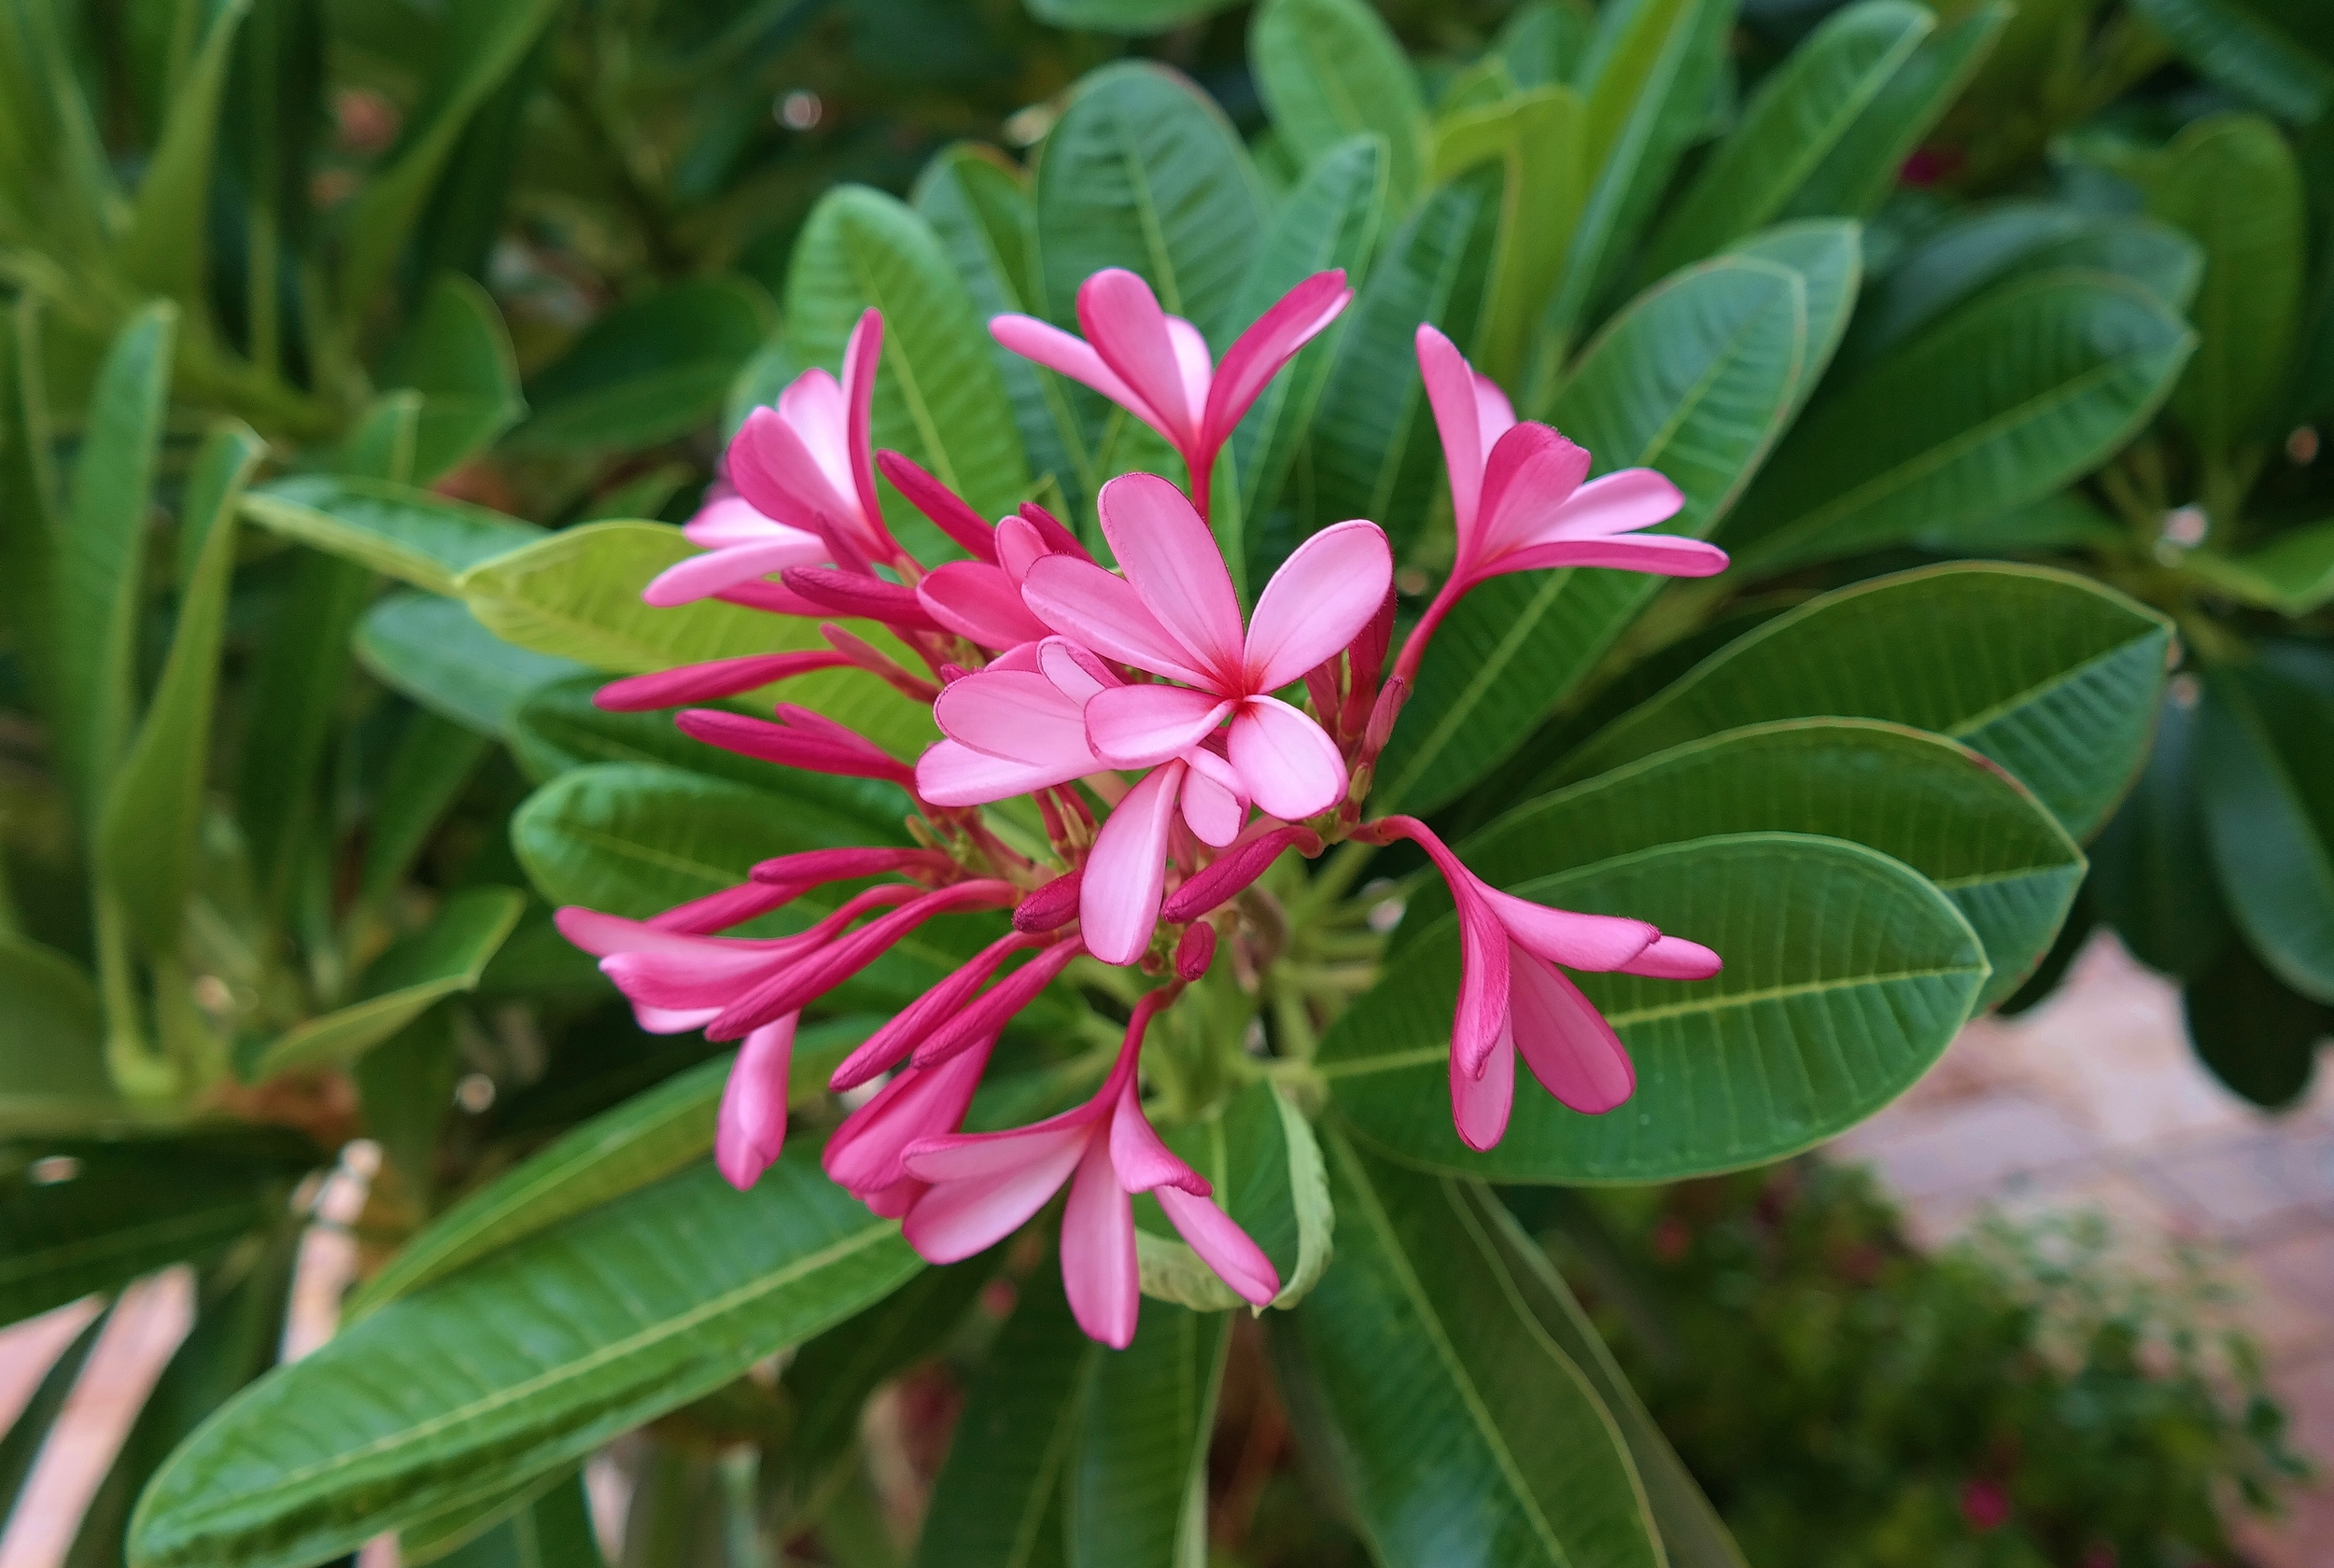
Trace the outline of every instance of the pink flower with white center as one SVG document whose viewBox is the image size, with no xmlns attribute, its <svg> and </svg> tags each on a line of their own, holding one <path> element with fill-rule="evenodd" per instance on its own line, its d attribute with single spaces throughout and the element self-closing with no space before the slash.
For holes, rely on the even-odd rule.
<svg viewBox="0 0 2334 1568">
<path fill-rule="evenodd" d="M 902 1231 L 918 1253 L 935 1265 L 955 1262 L 987 1249 L 1025 1224 L 1066 1181 L 1071 1185 L 1060 1242 L 1063 1279 L 1074 1314 L 1088 1336 L 1118 1349 L 1131 1343 L 1136 1325 L 1140 1293 L 1131 1194 L 1153 1191 L 1171 1223 L 1199 1255 L 1242 1297 L 1261 1308 L 1280 1290 L 1277 1271 L 1259 1247 L 1213 1201 L 1211 1184 L 1164 1146 L 1141 1109 L 1135 1072 L 1144 1032 L 1165 995 L 1152 991 L 1139 1002 L 1113 1072 L 1089 1103 L 1032 1126 L 1003 1132 L 926 1138 L 908 1146 L 903 1162 L 907 1176 L 929 1185 L 907 1211 Z"/>
<path fill-rule="evenodd" d="M 1425 823 L 1397 815 L 1372 824 L 1376 842 L 1406 837 L 1428 853 L 1452 892 L 1460 922 L 1462 972 L 1453 1030 L 1450 1078 L 1455 1127 L 1469 1147 L 1488 1151 L 1502 1138 L 1511 1111 L 1516 1055 L 1557 1100 L 1582 1113 L 1600 1114 L 1624 1103 L 1635 1090 L 1634 1069 L 1624 1045 L 1599 1012 L 1557 966 L 1680 980 L 1708 979 L 1722 968 L 1719 956 L 1700 945 L 1664 934 L 1645 921 L 1550 908 L 1493 889 L 1473 875 Z"/>
<path fill-rule="evenodd" d="M 991 318 L 991 333 L 1006 348 L 1087 385 L 1137 416 L 1172 444 L 1188 465 L 1192 500 L 1204 513 L 1215 458 L 1255 399 L 1287 361 L 1335 319 L 1354 297 L 1342 270 L 1319 273 L 1301 282 L 1247 329 L 1215 365 L 1200 329 L 1162 311 L 1148 284 L 1132 272 L 1113 268 L 1095 273 L 1080 287 L 1076 304 L 1084 340 L 1029 315 L 1005 315 Z"/>
<path fill-rule="evenodd" d="M 1444 450 L 1458 550 L 1448 578 L 1410 637 L 1396 674 L 1410 679 L 1436 625 L 1465 594 L 1490 577 L 1510 572 L 1566 567 L 1605 567 L 1668 576 L 1700 577 L 1724 570 L 1728 556 L 1714 545 L 1680 536 L 1640 532 L 1677 514 L 1684 499 L 1674 484 L 1653 469 L 1627 469 L 1587 482 L 1591 455 L 1543 424 L 1518 422 L 1505 395 L 1491 379 L 1475 371 L 1451 342 L 1430 325 L 1416 331 L 1417 356 Z"/>
</svg>

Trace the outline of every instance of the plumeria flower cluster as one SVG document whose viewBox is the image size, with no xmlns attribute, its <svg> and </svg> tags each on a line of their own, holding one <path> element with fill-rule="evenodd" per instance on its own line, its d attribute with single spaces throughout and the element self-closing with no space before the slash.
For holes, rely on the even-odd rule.
<svg viewBox="0 0 2334 1568">
<path fill-rule="evenodd" d="M 1023 315 L 991 323 L 1000 343 L 1099 391 L 1159 431 L 1185 460 L 1188 483 L 1131 472 L 1101 486 L 1095 518 L 1117 568 L 1106 568 L 1062 522 L 1033 503 L 992 524 L 906 456 L 870 449 L 870 402 L 881 357 L 882 318 L 869 310 L 850 339 L 840 380 L 812 369 L 744 423 L 728 448 L 725 481 L 684 530 L 703 549 L 647 588 L 656 606 L 710 597 L 819 623 L 823 649 L 724 660 L 612 682 L 598 701 L 626 712 L 681 707 L 677 725 L 704 742 L 785 766 L 883 782 L 902 791 L 916 844 L 790 854 L 754 868 L 749 881 L 641 921 L 572 907 L 559 912 L 564 933 L 599 959 L 646 1029 L 742 1042 L 719 1112 L 716 1163 L 734 1184 L 751 1186 L 781 1151 L 795 1026 L 808 1009 L 929 920 L 1007 910 L 1010 928 L 858 1044 L 831 1078 L 856 1104 L 824 1144 L 824 1169 L 936 1264 L 970 1256 L 1019 1229 L 1066 1185 L 1060 1254 L 1070 1302 L 1088 1334 L 1116 1347 L 1132 1340 L 1139 1296 L 1132 1196 L 1150 1192 L 1184 1240 L 1242 1297 L 1261 1308 L 1281 1291 L 1275 1267 L 1151 1127 L 1141 1064 L 1150 1023 L 1209 969 L 1273 862 L 1343 841 L 1415 843 L 1447 881 L 1458 910 L 1464 958 L 1449 1063 L 1455 1126 L 1469 1146 L 1488 1150 L 1504 1135 L 1518 1057 L 1563 1104 L 1597 1114 L 1626 1100 L 1635 1082 L 1624 1043 L 1565 972 L 1604 970 L 1689 980 L 1717 973 L 1717 955 L 1642 921 L 1553 909 L 1490 888 L 1421 820 L 1364 815 L 1371 779 L 1436 627 L 1470 587 L 1498 573 L 1569 565 L 1703 576 L 1726 564 L 1711 545 L 1644 530 L 1680 510 L 1680 493 L 1656 472 L 1632 469 L 1588 482 L 1589 455 L 1545 426 L 1518 422 L 1501 393 L 1430 326 L 1418 329 L 1418 357 L 1447 457 L 1457 552 L 1449 576 L 1397 651 L 1393 558 L 1375 522 L 1343 521 L 1312 535 L 1287 558 L 1245 613 L 1207 521 L 1207 480 L 1220 447 L 1272 376 L 1351 301 L 1342 272 L 1309 277 L 1246 329 L 1217 362 L 1192 324 L 1166 315 L 1141 278 L 1115 269 L 1090 277 L 1076 299 L 1083 339 Z M 1012 1019 L 1081 959 L 1146 976 L 1097 1092 L 1078 1108 L 1011 1131 L 962 1130 L 991 1055 Z M 815 670 L 862 668 L 931 709 L 943 737 L 911 765 L 816 711 L 779 702 L 768 720 L 715 704 Z M 930 567 L 899 545 L 879 506 L 878 472 L 964 553 Z M 994 831 L 984 810 L 1025 796 L 1048 842 L 1034 858 Z M 771 938 L 724 934 L 804 898 L 830 910 L 795 934 Z M 842 625 L 877 622 L 924 667 L 917 670 Z"/>
</svg>

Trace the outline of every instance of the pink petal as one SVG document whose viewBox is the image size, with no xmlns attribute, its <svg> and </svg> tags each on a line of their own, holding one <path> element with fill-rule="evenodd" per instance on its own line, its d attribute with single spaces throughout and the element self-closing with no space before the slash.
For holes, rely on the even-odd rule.
<svg viewBox="0 0 2334 1568">
<path fill-rule="evenodd" d="M 1183 782 L 1180 797 L 1182 815 L 1188 829 L 1203 843 L 1219 849 L 1233 844 L 1244 823 L 1249 803 L 1241 797 L 1236 789 L 1200 766 L 1202 758 L 1220 768 L 1235 785 L 1238 777 L 1202 748 L 1189 753 L 1190 768 Z"/>
<path fill-rule="evenodd" d="M 921 581 L 915 589 L 919 601 L 940 625 L 985 648 L 998 650 L 1046 637 L 1050 630 L 1027 609 L 1012 579 L 998 567 L 970 561 L 943 564 Z"/>
<path fill-rule="evenodd" d="M 816 536 L 788 526 L 763 514 L 724 483 L 710 489 L 706 501 L 682 528 L 684 538 L 705 549 L 717 549 L 737 545 L 769 543 L 782 537 L 816 539 Z"/>
<path fill-rule="evenodd" d="M 1090 1142 L 1104 1136 L 1100 1127 L 1104 1108 L 1090 1101 L 1073 1110 L 1026 1127 L 993 1132 L 937 1136 L 921 1141 L 906 1151 L 903 1167 L 913 1177 L 937 1185 L 988 1180 L 1034 1167 L 1060 1166 L 1065 1174 Z"/>
<path fill-rule="evenodd" d="M 1406 835 L 1426 851 L 1446 881 L 1461 925 L 1461 974 L 1453 1026 L 1454 1070 L 1474 1079 L 1482 1076 L 1496 1046 L 1510 1031 L 1511 938 L 1488 895 L 1491 891 L 1432 831 L 1412 819 L 1389 819 L 1402 824 Z"/>
<path fill-rule="evenodd" d="M 1195 434 L 1201 429 L 1213 377 L 1213 358 L 1203 333 L 1193 324 L 1183 317 L 1168 315 L 1166 324 L 1188 408 L 1190 412 Z"/>
<path fill-rule="evenodd" d="M 1199 1256 L 1241 1297 L 1258 1307 L 1269 1305 L 1281 1288 L 1278 1272 L 1261 1248 L 1211 1198 L 1193 1195 L 1174 1186 L 1160 1186 L 1155 1193 L 1168 1219 Z"/>
<path fill-rule="evenodd" d="M 1491 377 L 1477 371 L 1473 375 L 1478 433 L 1483 449 L 1486 453 L 1505 432 L 1519 422 L 1505 393 Z"/>
<path fill-rule="evenodd" d="M 1484 886 L 1482 892 L 1514 943 L 1536 957 L 1577 970 L 1598 972 L 1624 970 L 1659 937 L 1658 930 L 1649 923 L 1629 918 L 1572 912 L 1541 905 Z"/>
<path fill-rule="evenodd" d="M 1592 464 L 1589 453 L 1545 425 L 1526 423 L 1511 427 L 1492 447 L 1486 460 L 1479 507 L 1477 564 L 1487 565 L 1504 553 L 1522 545 L 1541 522 L 1559 508 L 1578 491 Z"/>
<path fill-rule="evenodd" d="M 1054 553 L 1037 527 L 1027 520 L 1017 515 L 1003 519 L 997 524 L 995 536 L 998 563 L 1018 588 L 1035 561 Z"/>
<path fill-rule="evenodd" d="M 1432 326 L 1421 323 L 1413 337 L 1422 377 L 1437 424 L 1448 472 L 1455 527 L 1463 562 L 1469 552 L 1477 512 L 1483 462 L 1490 441 L 1481 431 L 1475 372 L 1450 340 Z"/>
<path fill-rule="evenodd" d="M 1086 341 L 1036 318 L 1010 313 L 990 318 L 991 335 L 1008 350 L 1078 381 L 1137 415 L 1163 436 L 1172 439 L 1158 414 L 1110 368 Z"/>
<path fill-rule="evenodd" d="M 1001 758 L 946 738 L 927 749 L 915 767 L 916 794 L 935 805 L 963 806 L 990 804 L 1062 783 L 1094 770 L 1095 764 L 1066 770 L 1057 763 L 1019 762 Z"/>
<path fill-rule="evenodd" d="M 1086 734 L 1095 755 L 1115 768 L 1148 767 L 1192 749 L 1216 729 L 1234 705 L 1211 693 L 1185 687 L 1147 684 L 1115 688 L 1098 693 L 1085 708 Z"/>
<path fill-rule="evenodd" d="M 1624 1046 L 1601 1015 L 1571 981 L 1548 963 L 1518 949 L 1511 954 L 1512 1037 L 1535 1076 L 1559 1101 L 1583 1113 L 1601 1114 L 1624 1102 L 1634 1091 L 1634 1069 Z"/>
<path fill-rule="evenodd" d="M 1118 1186 L 1130 1193 L 1173 1188 L 1203 1197 L 1211 1191 L 1210 1183 L 1164 1145 L 1142 1111 L 1134 1077 L 1129 1074 L 1113 1110 L 1108 1133 L 1109 1153 Z"/>
<path fill-rule="evenodd" d="M 1014 952 L 1032 945 L 1033 939 L 1018 931 L 993 942 L 891 1018 L 846 1057 L 830 1077 L 830 1087 L 839 1092 L 857 1087 L 893 1067 L 936 1029 L 941 1028 Z"/>
<path fill-rule="evenodd" d="M 1229 737 L 1230 759 L 1255 804 L 1269 815 L 1294 821 L 1328 809 L 1343 798 L 1348 783 L 1346 769 L 1336 746 L 1315 721 L 1280 700 L 1258 695 L 1244 702 L 1233 718 Z"/>
<path fill-rule="evenodd" d="M 1722 961 L 1718 954 L 1707 947 L 1678 937 L 1662 935 L 1639 956 L 1621 968 L 1621 972 L 1643 976 L 1682 980 L 1699 980 L 1712 977 L 1722 970 Z"/>
<path fill-rule="evenodd" d="M 925 1140 L 951 1134 L 961 1124 L 988 1061 L 990 1051 L 978 1049 L 960 1054 L 928 1071 L 905 1069 L 885 1084 L 871 1099 L 846 1117 L 830 1137 L 822 1156 L 823 1167 L 837 1183 L 863 1197 L 910 1180 L 903 1164 L 906 1150 Z"/>
<path fill-rule="evenodd" d="M 787 955 L 748 950 L 699 950 L 680 953 L 637 950 L 612 954 L 602 959 L 599 966 L 627 999 L 660 1011 L 691 1011 L 725 1006 L 744 990 L 787 961 Z"/>
<path fill-rule="evenodd" d="M 798 1015 L 789 1015 L 748 1034 L 726 1082 L 717 1119 L 715 1162 L 724 1179 L 740 1191 L 750 1189 L 781 1151 L 786 1126 L 788 1073 Z"/>
<path fill-rule="evenodd" d="M 1217 445 L 1230 433 L 1272 378 L 1303 345 L 1328 327 L 1351 301 L 1354 292 L 1346 287 L 1343 269 L 1315 273 L 1299 283 L 1249 326 L 1227 351 L 1207 389 L 1202 430 L 1210 445 Z"/>
<path fill-rule="evenodd" d="M 1374 524 L 1358 520 L 1335 524 L 1305 539 L 1274 574 L 1258 599 L 1246 641 L 1244 665 L 1248 691 L 1272 693 L 1290 683 L 1341 652 L 1375 617 L 1392 582 L 1392 563 L 1385 537 Z"/>
<path fill-rule="evenodd" d="M 885 534 L 875 482 L 871 443 L 871 404 L 883 341 L 883 320 L 879 311 L 870 306 L 855 325 L 845 348 L 841 393 L 847 408 L 848 424 L 845 455 L 863 530 L 872 537 Z"/>
<path fill-rule="evenodd" d="M 1501 556 L 1492 573 L 1577 567 L 1610 567 L 1665 576 L 1696 578 L 1717 575 L 1730 563 L 1725 552 L 1707 542 L 1673 535 L 1646 533 L 1585 538 L 1519 548 Z"/>
<path fill-rule="evenodd" d="M 840 474 L 845 486 L 841 489 L 791 423 L 777 410 L 757 407 L 748 417 L 728 448 L 728 473 L 740 495 L 758 511 L 793 528 L 816 535 L 820 516 L 843 525 L 858 511 L 848 486 L 848 464 Z M 825 372 L 808 371 L 804 379 Z"/>
<path fill-rule="evenodd" d="M 1098 770 L 1099 763 L 1089 744 L 1084 707 L 1038 671 L 985 670 L 950 683 L 934 702 L 935 720 L 949 738 L 999 758 L 1045 766 L 1076 767 L 1070 777 Z"/>
<path fill-rule="evenodd" d="M 1174 445 L 1187 447 L 1197 439 L 1199 405 L 1189 399 L 1186 376 L 1169 331 L 1168 321 L 1149 286 L 1137 273 L 1112 267 L 1095 273 L 1079 287 L 1076 309 L 1088 343 L 1125 385 L 1132 387 L 1144 405 L 1164 422 L 1160 428 Z"/>
<path fill-rule="evenodd" d="M 837 494 L 849 497 L 854 494 L 850 459 L 850 421 L 845 392 L 833 375 L 823 368 L 815 367 L 806 371 L 780 393 L 776 405 L 779 414 L 793 430 Z"/>
<path fill-rule="evenodd" d="M 1242 665 L 1244 638 L 1240 603 L 1219 550 L 1206 524 L 1177 487 L 1156 475 L 1131 472 L 1105 482 L 1098 496 L 1097 508 L 1103 530 L 1129 581 L 1153 615 L 1215 679 L 1193 683 L 1229 689 Z"/>
<path fill-rule="evenodd" d="M 786 537 L 763 542 L 727 546 L 681 561 L 657 575 L 641 592 L 641 600 L 652 607 L 668 608 L 691 603 L 742 582 L 763 577 L 789 567 L 823 563 L 828 554 L 825 544 L 814 536 L 785 528 Z"/>
<path fill-rule="evenodd" d="M 1216 679 L 1198 657 L 1159 622 L 1132 584 L 1094 564 L 1056 553 L 1033 562 L 1022 584 L 1023 602 L 1054 630 L 1094 651 L 1126 665 L 1200 686 L 1214 686 Z"/>
<path fill-rule="evenodd" d="M 747 883 L 668 908 L 652 918 L 651 924 L 662 930 L 693 934 L 710 934 L 767 914 L 799 895 L 800 889 Z"/>
<path fill-rule="evenodd" d="M 1022 1159 L 973 1177 L 935 1182 L 907 1213 L 902 1230 L 912 1247 L 931 1264 L 949 1264 L 985 1250 L 1028 1222 L 1078 1166 L 1089 1146 L 1103 1147 L 1101 1138 L 1076 1134 L 1030 1146 Z M 912 1170 L 925 1156 L 912 1154 L 907 1162 Z"/>
<path fill-rule="evenodd" d="M 1102 691 L 1116 689 L 1125 684 L 1104 663 L 1086 649 L 1056 636 L 1036 646 L 1036 665 L 1064 697 L 1082 707 Z"/>
<path fill-rule="evenodd" d="M 697 1029 L 718 1015 L 718 1009 L 666 1010 L 634 1003 L 633 1010 L 637 1024 L 645 1032 L 657 1035 L 679 1034 Z"/>
<path fill-rule="evenodd" d="M 1139 1312 L 1139 1283 L 1131 1201 L 1115 1178 L 1106 1139 L 1096 1138 L 1088 1146 L 1073 1182 L 1062 1222 L 1061 1248 L 1062 1277 L 1074 1316 L 1090 1338 L 1123 1350 L 1133 1338 Z"/>
<path fill-rule="evenodd" d="M 1655 469 L 1638 468 L 1620 470 L 1584 483 L 1549 514 L 1536 518 L 1521 543 L 1540 544 L 1622 533 L 1649 527 L 1669 519 L 1683 508 L 1684 498 L 1674 483 Z"/>
<path fill-rule="evenodd" d="M 1511 1033 L 1503 1029 L 1494 1040 L 1478 1074 L 1470 1075 L 1454 1052 L 1449 1070 L 1454 1126 L 1463 1142 L 1479 1153 L 1490 1150 L 1501 1141 L 1510 1119 L 1515 1085 L 1515 1044 Z"/>
<path fill-rule="evenodd" d="M 1167 833 L 1185 766 L 1173 761 L 1150 771 L 1116 806 L 1103 825 L 1088 862 L 1081 890 L 1081 924 L 1088 949 L 1105 963 L 1122 965 L 1133 962 L 1149 945 L 1162 895 Z"/>
</svg>

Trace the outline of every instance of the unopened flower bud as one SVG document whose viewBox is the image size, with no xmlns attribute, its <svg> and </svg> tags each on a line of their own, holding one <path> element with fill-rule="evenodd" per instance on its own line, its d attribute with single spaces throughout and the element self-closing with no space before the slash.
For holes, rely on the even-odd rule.
<svg viewBox="0 0 2334 1568">
<path fill-rule="evenodd" d="M 1079 908 L 1082 870 L 1074 870 L 1027 894 L 1014 912 L 1013 924 L 1017 930 L 1028 933 L 1049 932 L 1076 917 Z"/>
<path fill-rule="evenodd" d="M 1197 982 L 1206 973 L 1213 960 L 1216 945 L 1216 931 L 1211 924 L 1198 923 L 1188 928 L 1176 947 L 1174 960 L 1176 976 L 1186 983 Z"/>
<path fill-rule="evenodd" d="M 1363 755 L 1371 759 L 1381 753 L 1389 739 L 1410 689 L 1410 682 L 1398 675 L 1388 679 L 1380 692 L 1365 735 Z"/>
</svg>

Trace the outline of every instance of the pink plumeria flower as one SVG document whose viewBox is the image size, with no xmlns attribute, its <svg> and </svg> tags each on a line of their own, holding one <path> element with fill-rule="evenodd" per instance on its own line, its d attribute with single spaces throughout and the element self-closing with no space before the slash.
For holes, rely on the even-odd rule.
<svg viewBox="0 0 2334 1568">
<path fill-rule="evenodd" d="M 683 530 L 709 553 L 668 568 L 651 583 L 642 597 L 651 605 L 670 606 L 744 587 L 782 569 L 854 556 L 890 563 L 900 554 L 880 516 L 869 436 L 871 402 L 883 336 L 881 313 L 869 308 L 857 323 L 846 346 L 841 381 L 820 367 L 806 371 L 781 392 L 776 407 L 752 410 L 729 444 L 725 469 L 734 493 L 717 496 Z"/>
<path fill-rule="evenodd" d="M 925 1140 L 956 1132 L 968 1111 L 996 1040 L 994 1033 L 924 1069 L 910 1064 L 893 1074 L 870 1099 L 845 1118 L 830 1137 L 821 1160 L 829 1176 L 879 1215 L 894 1219 L 906 1215 L 927 1186 L 908 1173 L 904 1158 L 910 1148 Z"/>
<path fill-rule="evenodd" d="M 1319 273 L 1301 282 L 1247 329 L 1215 365 L 1201 329 L 1183 318 L 1165 315 L 1147 283 L 1132 272 L 1113 268 L 1095 273 L 1080 287 L 1076 304 L 1084 340 L 1029 315 L 1005 315 L 991 318 L 991 330 L 1000 344 L 1084 384 L 1140 418 L 1173 445 L 1188 465 L 1192 499 L 1204 513 L 1215 457 L 1258 396 L 1290 357 L 1333 321 L 1354 297 L 1342 270 Z"/>
<path fill-rule="evenodd" d="M 1457 553 L 1446 581 L 1411 637 L 1399 674 L 1409 679 L 1436 624 L 1476 583 L 1503 573 L 1564 567 L 1605 567 L 1668 576 L 1700 577 L 1724 570 L 1728 556 L 1712 544 L 1680 536 L 1640 532 L 1675 515 L 1684 501 L 1675 485 L 1653 469 L 1626 469 L 1587 482 L 1591 455 L 1543 424 L 1518 422 L 1504 393 L 1491 379 L 1474 371 L 1452 343 L 1432 326 L 1420 325 L 1415 335 L 1417 356 L 1444 450 L 1457 543 Z"/>
<path fill-rule="evenodd" d="M 1453 1030 L 1450 1074 L 1455 1127 L 1469 1148 L 1488 1151 L 1502 1138 L 1511 1114 L 1518 1052 L 1536 1077 L 1561 1103 L 1587 1114 L 1601 1114 L 1624 1103 L 1635 1090 L 1634 1068 L 1625 1047 L 1599 1012 L 1558 967 L 1683 980 L 1709 978 L 1722 968 L 1719 955 L 1694 943 L 1664 934 L 1646 921 L 1554 909 L 1500 891 L 1481 881 L 1423 822 L 1393 816 L 1374 824 L 1383 838 L 1407 837 L 1426 850 L 1449 886 L 1461 921 L 1462 972 Z"/>
<path fill-rule="evenodd" d="M 918 1253 L 935 1265 L 951 1263 L 982 1252 L 1023 1225 L 1067 1181 L 1070 1190 L 1062 1229 L 1061 1260 L 1068 1298 L 1079 1324 L 1095 1340 L 1123 1350 L 1136 1330 L 1140 1291 L 1131 1194 L 1152 1191 L 1184 1240 L 1243 1298 L 1261 1308 L 1280 1290 L 1277 1271 L 1260 1248 L 1212 1199 L 1212 1185 L 1161 1142 L 1141 1109 L 1136 1073 L 1143 1034 L 1163 994 L 1152 991 L 1139 1003 L 1113 1072 L 1088 1104 L 1029 1127 L 1003 1132 L 926 1138 L 907 1148 L 904 1163 L 907 1175 L 929 1185 L 907 1212 L 902 1231 Z"/>
</svg>

